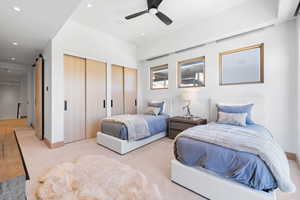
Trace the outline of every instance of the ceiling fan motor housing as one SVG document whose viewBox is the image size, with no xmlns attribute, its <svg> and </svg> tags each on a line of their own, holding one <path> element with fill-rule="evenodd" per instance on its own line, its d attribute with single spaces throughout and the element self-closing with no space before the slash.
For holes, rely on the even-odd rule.
<svg viewBox="0 0 300 200">
<path fill-rule="evenodd" d="M 155 15 L 158 13 L 158 9 L 156 8 L 151 8 L 149 11 L 150 14 Z"/>
</svg>

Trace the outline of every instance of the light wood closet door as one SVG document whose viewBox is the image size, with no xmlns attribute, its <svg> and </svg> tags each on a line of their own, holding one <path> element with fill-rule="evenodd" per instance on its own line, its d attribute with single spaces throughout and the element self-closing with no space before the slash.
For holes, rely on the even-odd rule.
<svg viewBox="0 0 300 200">
<path fill-rule="evenodd" d="M 124 68 L 124 106 L 125 114 L 136 114 L 137 112 L 137 71 L 136 69 L 128 68 Z"/>
<path fill-rule="evenodd" d="M 86 114 L 85 105 L 86 105 L 85 100 L 85 59 L 73 56 L 65 55 L 64 58 L 64 79 L 65 77 L 64 84 L 65 103 L 64 126 L 64 135 L 65 143 L 68 143 L 85 139 L 86 138 L 85 129 Z"/>
<path fill-rule="evenodd" d="M 112 98 L 111 103 L 111 114 L 113 115 L 117 115 L 124 114 L 124 87 L 123 89 L 124 82 L 123 71 L 123 67 L 115 65 L 112 65 L 112 75 L 111 88 L 112 92 L 111 94 Z"/>
<path fill-rule="evenodd" d="M 35 116 L 34 125 L 36 136 L 40 139 L 42 139 L 43 131 L 43 121 L 42 102 L 42 93 L 43 87 L 42 82 L 43 66 L 43 62 L 41 58 L 40 58 L 36 61 L 35 68 Z"/>
<path fill-rule="evenodd" d="M 97 132 L 100 131 L 100 124 L 101 118 L 106 117 L 106 109 L 107 105 L 106 98 L 106 63 L 104 63 L 87 59 L 86 62 L 86 133 L 88 138 L 96 137 Z"/>
</svg>

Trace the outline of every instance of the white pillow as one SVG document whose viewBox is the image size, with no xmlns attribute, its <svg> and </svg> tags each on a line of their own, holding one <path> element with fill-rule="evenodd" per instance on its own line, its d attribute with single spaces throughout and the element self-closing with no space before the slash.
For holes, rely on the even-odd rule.
<svg viewBox="0 0 300 200">
<path fill-rule="evenodd" d="M 246 125 L 246 119 L 248 114 L 246 113 L 232 113 L 218 112 L 218 119 L 217 123 L 226 124 L 232 125 L 245 127 Z"/>
<path fill-rule="evenodd" d="M 161 113 L 165 113 L 166 111 L 166 101 L 162 100 L 164 101 L 158 101 L 152 100 L 154 101 L 149 101 L 148 105 L 149 103 L 150 105 L 153 104 L 163 104 L 163 109 L 162 107 Z"/>
<path fill-rule="evenodd" d="M 158 116 L 158 115 L 160 112 L 160 108 L 158 107 L 154 107 L 148 106 L 146 110 L 145 114 L 149 114 L 153 115 Z"/>
</svg>

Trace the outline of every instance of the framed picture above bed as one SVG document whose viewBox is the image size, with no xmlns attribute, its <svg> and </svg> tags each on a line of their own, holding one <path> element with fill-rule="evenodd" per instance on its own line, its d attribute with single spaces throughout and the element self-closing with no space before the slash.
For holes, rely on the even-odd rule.
<svg viewBox="0 0 300 200">
<path fill-rule="evenodd" d="M 220 74 L 219 81 L 220 79 L 220 85 L 230 85 L 247 84 L 264 83 L 264 43 L 233 50 L 226 51 L 219 54 Z"/>
</svg>

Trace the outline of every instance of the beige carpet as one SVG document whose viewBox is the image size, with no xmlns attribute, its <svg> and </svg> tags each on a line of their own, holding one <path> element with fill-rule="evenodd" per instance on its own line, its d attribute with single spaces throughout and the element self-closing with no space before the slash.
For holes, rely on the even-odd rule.
<svg viewBox="0 0 300 200">
<path fill-rule="evenodd" d="M 130 153 L 124 156 L 121 156 L 103 147 L 96 144 L 95 139 L 87 140 L 66 145 L 62 148 L 51 150 L 47 148 L 45 144 L 37 139 L 34 135 L 32 131 L 19 131 L 18 134 L 19 141 L 22 149 L 31 179 L 28 183 L 27 188 L 29 200 L 35 200 L 35 190 L 38 178 L 44 174 L 48 169 L 60 163 L 74 160 L 81 156 L 88 155 L 102 155 L 117 160 L 143 172 L 147 177 L 149 181 L 158 185 L 161 193 L 166 200 L 200 200 L 205 199 L 194 193 L 170 181 L 170 160 L 173 159 L 173 140 L 165 138 Z M 300 171 L 295 162 L 291 161 L 290 162 L 292 178 L 298 189 L 297 193 L 291 194 L 284 194 L 278 191 L 278 200 L 300 200 Z"/>
</svg>

